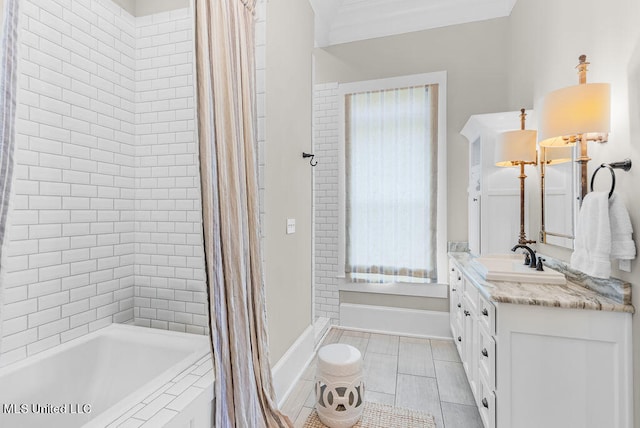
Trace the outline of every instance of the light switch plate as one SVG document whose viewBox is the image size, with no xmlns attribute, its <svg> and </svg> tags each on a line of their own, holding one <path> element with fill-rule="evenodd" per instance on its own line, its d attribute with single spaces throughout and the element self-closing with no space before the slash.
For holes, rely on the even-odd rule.
<svg viewBox="0 0 640 428">
<path fill-rule="evenodd" d="M 296 224 L 296 220 L 294 219 L 287 219 L 287 234 L 291 234 L 295 233 Z"/>
</svg>

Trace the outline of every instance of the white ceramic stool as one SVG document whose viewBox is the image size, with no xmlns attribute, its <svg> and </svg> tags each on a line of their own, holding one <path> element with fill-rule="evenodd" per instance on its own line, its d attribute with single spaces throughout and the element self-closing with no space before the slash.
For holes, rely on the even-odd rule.
<svg viewBox="0 0 640 428">
<path fill-rule="evenodd" d="M 321 347 L 318 353 L 318 360 L 315 386 L 316 402 L 316 410 L 320 420 L 330 428 L 343 428 L 352 427 L 360 418 L 362 414 L 364 401 L 364 386 L 362 374 L 362 357 L 360 351 L 351 345 L 343 344 L 332 344 Z"/>
</svg>

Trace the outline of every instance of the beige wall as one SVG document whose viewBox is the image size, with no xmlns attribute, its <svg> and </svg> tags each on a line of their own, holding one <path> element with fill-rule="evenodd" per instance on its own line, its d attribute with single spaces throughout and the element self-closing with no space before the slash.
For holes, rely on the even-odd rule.
<svg viewBox="0 0 640 428">
<path fill-rule="evenodd" d="M 312 62 L 314 14 L 307 0 L 271 0 L 267 4 L 266 99 L 265 188 L 265 260 L 267 305 L 270 341 L 271 362 L 275 363 L 311 323 L 312 174 L 310 163 L 301 157 L 302 151 L 311 151 Z M 296 233 L 286 235 L 286 218 L 296 218 Z"/>
<path fill-rule="evenodd" d="M 316 83 L 336 82 L 340 83 L 444 70 L 448 73 L 447 91 L 448 177 L 448 241 L 467 241 L 467 228 L 468 142 L 459 133 L 471 114 L 502 111 L 507 107 L 506 69 L 508 48 L 507 32 L 509 27 L 507 18 L 496 19 L 350 43 L 315 50 L 316 62 Z"/>
<path fill-rule="evenodd" d="M 638 189 L 640 182 L 640 55 L 640 3 L 636 0 L 613 0 L 605 2 L 596 0 L 519 0 L 512 13 L 510 21 L 509 101 L 511 109 L 532 104 L 539 106 L 541 97 L 549 91 L 578 83 L 574 69 L 580 54 L 586 54 L 591 64 L 588 78 L 589 82 L 609 82 L 612 86 L 612 128 L 608 144 L 590 143 L 590 173 L 598 163 L 616 161 L 630 157 L 634 163 L 632 171 L 616 173 L 616 190 L 623 199 L 630 213 L 637 250 L 640 250 L 640 200 Z M 636 314 L 633 319 L 634 363 L 635 428 L 640 428 L 640 319 Z M 640 263 L 637 257 L 632 263 L 632 273 L 615 270 L 611 275 L 632 282 L 634 306 L 640 310 Z M 543 251 L 568 260 L 570 251 L 543 245 Z M 532 200 L 532 209 L 539 207 L 539 200 Z"/>
</svg>

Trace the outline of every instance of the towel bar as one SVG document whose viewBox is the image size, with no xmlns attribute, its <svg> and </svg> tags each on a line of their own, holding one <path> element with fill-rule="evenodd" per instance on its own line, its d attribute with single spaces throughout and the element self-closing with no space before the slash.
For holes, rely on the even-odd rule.
<svg viewBox="0 0 640 428">
<path fill-rule="evenodd" d="M 621 169 L 625 171 L 629 171 L 632 165 L 632 161 L 630 159 L 626 159 L 618 162 L 608 163 L 602 163 L 594 172 L 591 178 L 590 188 L 592 192 L 593 189 L 595 177 L 598 172 L 601 168 L 605 168 L 609 169 L 612 178 L 612 182 L 610 191 L 607 197 L 611 198 L 615 188 L 615 181 L 616 181 L 614 169 Z"/>
</svg>

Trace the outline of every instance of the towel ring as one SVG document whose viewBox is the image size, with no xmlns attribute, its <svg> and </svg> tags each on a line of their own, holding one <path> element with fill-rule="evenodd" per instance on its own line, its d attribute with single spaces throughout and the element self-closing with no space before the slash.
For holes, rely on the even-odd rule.
<svg viewBox="0 0 640 428">
<path fill-rule="evenodd" d="M 592 176 L 590 186 L 592 192 L 593 192 L 594 186 L 595 177 L 600 169 L 603 168 L 608 168 L 611 174 L 612 182 L 610 191 L 607 198 L 611 198 L 615 188 L 615 174 L 614 170 L 609 164 L 605 164 L 603 163 L 595 170 Z"/>
<path fill-rule="evenodd" d="M 629 171 L 632 165 L 632 161 L 630 159 L 626 159 L 618 162 L 608 163 L 602 163 L 594 172 L 591 178 L 590 188 L 593 193 L 593 188 L 595 177 L 598 172 L 601 168 L 608 168 L 611 174 L 612 180 L 611 188 L 607 198 L 611 198 L 615 188 L 615 173 L 614 169 L 621 169 L 625 171 Z"/>
</svg>

